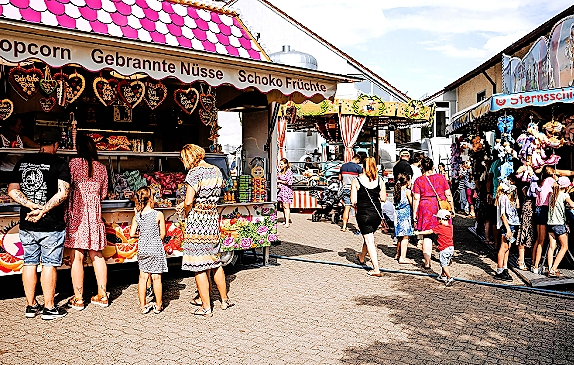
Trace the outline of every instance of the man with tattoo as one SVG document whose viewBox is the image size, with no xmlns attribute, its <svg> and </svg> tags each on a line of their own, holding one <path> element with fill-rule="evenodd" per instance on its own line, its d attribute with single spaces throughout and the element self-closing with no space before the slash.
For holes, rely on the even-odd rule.
<svg viewBox="0 0 574 365">
<path fill-rule="evenodd" d="M 8 193 L 12 199 L 21 205 L 20 212 L 20 237 L 24 250 L 24 266 L 22 270 L 22 277 L 27 304 L 25 314 L 27 318 L 32 318 L 42 312 L 42 319 L 47 320 L 62 318 L 67 314 L 66 310 L 57 306 L 54 302 L 57 275 L 56 268 L 62 265 L 64 242 L 65 238 L 64 203 L 67 198 L 70 187 L 70 171 L 67 163 L 55 155 L 59 145 L 60 135 L 57 129 L 47 129 L 39 140 L 40 150 L 38 154 L 27 154 L 15 165 L 13 180 L 8 187 Z M 44 296 L 44 307 L 36 301 L 35 292 L 37 281 L 37 266 L 42 263 L 41 285 Z"/>
</svg>

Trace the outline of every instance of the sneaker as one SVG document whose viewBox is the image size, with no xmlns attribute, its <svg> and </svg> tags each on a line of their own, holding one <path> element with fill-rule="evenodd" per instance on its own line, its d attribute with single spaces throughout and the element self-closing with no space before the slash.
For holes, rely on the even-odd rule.
<svg viewBox="0 0 574 365">
<path fill-rule="evenodd" d="M 449 279 L 446 276 L 438 275 L 436 279 L 439 281 L 447 283 L 445 282 Z"/>
<path fill-rule="evenodd" d="M 532 266 L 531 268 L 531 272 L 535 274 L 541 274 L 541 272 L 540 268 Z"/>
<path fill-rule="evenodd" d="M 513 281 L 513 280 L 508 271 L 508 269 L 505 269 L 499 274 L 494 275 L 494 278 L 498 280 L 505 281 Z"/>
<path fill-rule="evenodd" d="M 452 277 L 450 278 L 448 278 L 445 282 L 445 286 L 449 287 L 450 286 L 454 283 L 454 278 Z"/>
<path fill-rule="evenodd" d="M 26 318 L 33 318 L 37 315 L 43 310 L 43 306 L 38 303 L 37 303 L 33 306 L 26 306 L 25 314 Z"/>
<path fill-rule="evenodd" d="M 60 307 L 57 306 L 51 309 L 44 308 L 43 310 L 42 317 L 43 320 L 52 320 L 61 318 L 67 315 L 68 314 L 66 310 Z"/>
</svg>

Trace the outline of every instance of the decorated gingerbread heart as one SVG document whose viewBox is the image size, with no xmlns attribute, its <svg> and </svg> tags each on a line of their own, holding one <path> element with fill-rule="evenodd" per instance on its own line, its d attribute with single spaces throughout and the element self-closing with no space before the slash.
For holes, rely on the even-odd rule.
<svg viewBox="0 0 574 365">
<path fill-rule="evenodd" d="M 204 110 L 210 111 L 214 108 L 216 100 L 214 95 L 207 93 L 209 94 L 204 94 L 202 93 L 199 97 L 200 102 Z"/>
<path fill-rule="evenodd" d="M 72 73 L 74 74 L 69 75 L 67 82 L 68 83 L 67 87 L 66 94 L 67 103 L 70 104 L 77 100 L 84 90 L 86 85 L 86 82 L 84 77 L 76 72 Z"/>
<path fill-rule="evenodd" d="M 13 112 L 14 108 L 13 102 L 11 100 L 7 99 L 2 99 L 4 100 L 0 100 L 0 122 L 9 118 Z"/>
<path fill-rule="evenodd" d="M 50 68 L 46 65 L 44 76 L 44 78 L 40 80 L 39 84 L 40 86 L 40 90 L 47 96 L 51 95 L 56 89 L 58 85 L 57 81 L 53 79 L 52 78 Z"/>
<path fill-rule="evenodd" d="M 132 109 L 141 102 L 144 97 L 145 86 L 143 82 L 137 80 L 133 81 L 122 80 L 118 84 L 117 88 L 120 98 Z"/>
<path fill-rule="evenodd" d="M 68 84 L 68 80 L 69 76 L 61 71 L 53 76 L 57 83 L 56 94 L 57 104 L 65 107 L 68 105 L 66 94 L 67 95 Z"/>
<path fill-rule="evenodd" d="M 198 91 L 195 89 L 190 87 L 188 90 L 178 89 L 174 91 L 174 98 L 175 102 L 179 105 L 182 110 L 188 114 L 191 115 L 195 109 L 198 103 L 199 95 Z"/>
<path fill-rule="evenodd" d="M 12 68 L 9 72 L 9 80 L 14 90 L 26 101 L 33 97 L 37 93 L 39 89 L 39 85 L 40 81 L 44 76 L 41 70 L 37 69 L 38 68 L 25 69 L 19 66 Z"/>
<path fill-rule="evenodd" d="M 217 109 L 212 110 L 208 110 L 200 109 L 198 113 L 199 113 L 200 119 L 206 126 L 212 126 L 216 124 L 218 119 Z"/>
<path fill-rule="evenodd" d="M 161 83 L 154 83 L 146 82 L 145 87 L 144 98 L 149 107 L 153 110 L 159 106 L 165 99 L 167 95 L 167 90 L 166 86 Z"/>
<path fill-rule="evenodd" d="M 118 80 L 111 78 L 113 79 L 108 80 L 102 77 L 96 77 L 93 82 L 93 86 L 94 92 L 97 98 L 106 106 L 110 106 L 117 99 L 118 95 L 117 87 L 118 85 Z"/>
<path fill-rule="evenodd" d="M 45 112 L 49 112 L 53 109 L 56 104 L 56 99 L 53 97 L 49 97 L 47 98 L 41 98 L 40 97 L 39 102 L 43 111 Z"/>
</svg>

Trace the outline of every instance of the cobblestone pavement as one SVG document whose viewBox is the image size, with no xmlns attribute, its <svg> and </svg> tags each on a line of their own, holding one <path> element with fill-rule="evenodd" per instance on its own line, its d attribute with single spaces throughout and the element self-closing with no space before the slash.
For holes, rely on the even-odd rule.
<svg viewBox="0 0 574 365">
<path fill-rule="evenodd" d="M 137 270 L 112 271 L 110 288 L 112 304 L 107 310 L 91 305 L 81 312 L 71 311 L 68 316 L 58 321 L 45 322 L 38 318 L 25 320 L 23 313 L 24 301 L 19 278 L 3 278 L 0 305 L 0 364 L 359 364 L 574 364 L 573 341 L 574 303 L 571 299 L 458 282 L 449 288 L 431 278 L 400 274 L 386 274 L 381 278 L 368 277 L 363 269 L 279 259 L 276 267 L 228 269 L 229 293 L 237 305 L 223 312 L 215 301 L 214 315 L 211 319 L 194 318 L 189 302 L 195 294 L 194 278 L 172 267 L 164 280 L 165 311 L 160 314 L 139 315 L 136 294 Z M 311 223 L 309 215 L 294 214 L 292 227 L 281 230 L 282 245 L 272 248 L 272 253 L 293 257 L 351 263 L 362 242 L 360 236 L 340 232 L 338 226 L 325 222 Z M 457 228 L 455 239 L 457 250 L 452 270 L 455 276 L 491 282 L 494 264 L 486 251 L 461 228 Z M 421 270 L 411 265 L 399 265 L 394 261 L 395 245 L 388 235 L 376 234 L 381 266 L 387 268 Z M 62 304 L 71 294 L 67 271 L 60 271 L 59 299 Z M 420 261 L 420 251 L 413 246 L 409 248 L 409 257 Z M 438 262 L 433 262 L 433 269 L 439 270 Z M 95 288 L 92 280 L 87 286 Z"/>
</svg>

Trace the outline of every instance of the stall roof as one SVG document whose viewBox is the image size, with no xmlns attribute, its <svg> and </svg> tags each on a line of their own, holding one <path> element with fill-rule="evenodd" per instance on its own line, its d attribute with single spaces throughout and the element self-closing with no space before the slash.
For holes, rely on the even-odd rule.
<svg viewBox="0 0 574 365">
<path fill-rule="evenodd" d="M 574 104 L 574 87 L 567 88 L 533 91 L 510 94 L 496 94 L 455 114 L 452 119 L 452 123 L 447 127 L 446 134 L 459 133 L 467 127 L 485 124 L 489 127 L 494 127 L 494 117 L 503 112 L 510 112 L 516 109 L 523 109 L 527 108 L 529 112 L 534 108 L 544 107 L 560 103 L 563 104 Z"/>
<path fill-rule="evenodd" d="M 116 37 L 203 51 L 258 60 L 270 60 L 256 41 L 251 36 L 234 12 L 192 2 L 151 0 L 0 0 L 0 15 L 4 18 L 85 32 L 89 32 Z"/>
<path fill-rule="evenodd" d="M 357 82 L 359 78 L 334 74 L 278 64 L 270 62 L 191 49 L 164 43 L 151 42 L 97 33 L 93 31 L 81 30 L 11 19 L 5 16 L 6 6 L 3 6 L 0 18 L 0 58 L 15 64 L 28 60 L 39 60 L 53 67 L 71 66 L 84 68 L 90 71 L 95 72 L 105 69 L 113 70 L 126 77 L 136 74 L 145 74 L 157 80 L 173 77 L 185 83 L 201 81 L 215 87 L 226 84 L 231 85 L 240 90 L 251 90 L 256 89 L 266 94 L 269 101 L 277 101 L 283 103 L 292 100 L 299 103 L 309 99 L 317 102 L 334 96 L 338 83 Z M 55 0 L 31 0 L 37 2 L 55 2 Z"/>
</svg>

